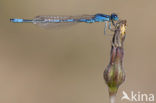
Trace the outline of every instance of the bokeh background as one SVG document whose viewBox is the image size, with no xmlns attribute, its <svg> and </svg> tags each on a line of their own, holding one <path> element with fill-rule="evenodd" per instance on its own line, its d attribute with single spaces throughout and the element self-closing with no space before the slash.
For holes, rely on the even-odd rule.
<svg viewBox="0 0 156 103">
<path fill-rule="evenodd" d="M 111 40 L 112 36 L 105 35 L 103 33 L 104 23 L 88 24 L 79 24 L 67 28 L 47 30 L 38 27 L 32 24 L 14 24 L 9 21 L 10 18 L 31 18 L 37 15 L 70 15 L 89 14 L 102 13 L 109 14 L 113 12 L 117 13 L 122 19 L 127 19 L 128 23 L 127 38 L 126 36 L 125 45 L 124 67 L 126 74 L 126 81 L 120 87 L 117 96 L 117 103 L 129 103 L 129 101 L 121 101 L 122 91 L 126 91 L 130 95 L 130 91 L 145 93 L 149 93 L 156 94 L 156 61 L 155 63 L 156 55 L 156 32 L 155 28 L 156 18 L 155 7 L 156 1 L 154 0 L 0 0 L 0 102 L 3 103 L 108 103 L 109 101 L 107 87 L 103 79 L 103 72 L 109 61 Z"/>
</svg>

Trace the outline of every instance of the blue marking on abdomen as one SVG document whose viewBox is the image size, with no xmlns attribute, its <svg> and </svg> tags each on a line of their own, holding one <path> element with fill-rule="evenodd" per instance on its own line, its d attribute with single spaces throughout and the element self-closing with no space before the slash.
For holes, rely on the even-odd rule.
<svg viewBox="0 0 156 103">
<path fill-rule="evenodd" d="M 90 23 L 94 23 L 96 21 L 93 19 L 79 19 L 79 22 L 83 22 Z"/>
<path fill-rule="evenodd" d="M 77 21 L 82 22 L 86 22 L 86 19 L 80 19 Z"/>
<path fill-rule="evenodd" d="M 52 22 L 56 22 L 56 23 L 61 21 L 59 20 L 52 20 Z"/>
<path fill-rule="evenodd" d="M 11 22 L 18 23 L 23 22 L 23 19 L 10 19 Z"/>
<path fill-rule="evenodd" d="M 74 22 L 74 19 L 68 19 L 66 20 L 64 21 L 66 22 Z"/>
</svg>

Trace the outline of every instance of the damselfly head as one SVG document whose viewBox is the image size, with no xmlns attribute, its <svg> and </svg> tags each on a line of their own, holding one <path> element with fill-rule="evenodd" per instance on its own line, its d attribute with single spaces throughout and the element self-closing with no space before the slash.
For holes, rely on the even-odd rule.
<svg viewBox="0 0 156 103">
<path fill-rule="evenodd" d="M 114 13 L 112 13 L 111 16 L 111 20 L 118 21 L 119 19 L 118 15 Z"/>
</svg>

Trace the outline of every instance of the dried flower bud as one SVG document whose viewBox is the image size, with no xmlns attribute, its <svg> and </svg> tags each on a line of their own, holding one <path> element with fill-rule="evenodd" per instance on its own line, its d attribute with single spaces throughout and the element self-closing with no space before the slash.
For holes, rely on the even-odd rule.
<svg viewBox="0 0 156 103">
<path fill-rule="evenodd" d="M 104 73 L 104 78 L 109 88 L 109 94 L 112 95 L 116 95 L 118 88 L 120 85 L 121 84 L 124 82 L 125 78 L 125 73 L 123 69 L 122 63 L 123 53 L 123 48 L 121 47 L 116 47 L 112 46 L 111 59 L 109 64 L 105 70 Z"/>
<path fill-rule="evenodd" d="M 122 20 L 117 23 L 116 27 L 112 41 L 111 54 L 110 61 L 104 72 L 104 77 L 105 81 L 108 86 L 110 98 L 111 98 L 111 103 L 114 103 L 114 98 L 120 85 L 124 82 L 125 78 L 125 74 L 122 63 L 123 63 L 123 58 L 124 54 L 123 43 L 125 39 L 125 32 L 126 20 Z"/>
</svg>

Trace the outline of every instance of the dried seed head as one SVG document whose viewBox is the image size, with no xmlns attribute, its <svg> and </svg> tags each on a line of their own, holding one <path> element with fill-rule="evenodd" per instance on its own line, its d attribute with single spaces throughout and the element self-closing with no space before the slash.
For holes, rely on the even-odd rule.
<svg viewBox="0 0 156 103">
<path fill-rule="evenodd" d="M 111 56 L 111 59 L 109 64 L 106 68 L 104 72 L 104 77 L 105 81 L 108 86 L 110 95 L 116 95 L 118 89 L 120 85 L 124 82 L 125 78 L 125 73 L 123 69 L 122 63 L 123 53 L 123 48 L 119 47 L 115 48 L 117 47 L 113 47 L 114 51 L 113 49 L 112 55 L 114 56 Z"/>
<path fill-rule="evenodd" d="M 124 82 L 125 78 L 125 74 L 122 63 L 123 63 L 123 59 L 124 53 L 123 44 L 125 37 L 126 24 L 126 20 L 121 20 L 117 23 L 116 27 L 116 31 L 115 29 L 114 35 L 112 40 L 112 44 L 111 53 L 110 61 L 104 72 L 104 77 L 105 81 L 108 86 L 109 90 L 109 93 L 110 97 L 115 96 L 120 85 Z"/>
</svg>

